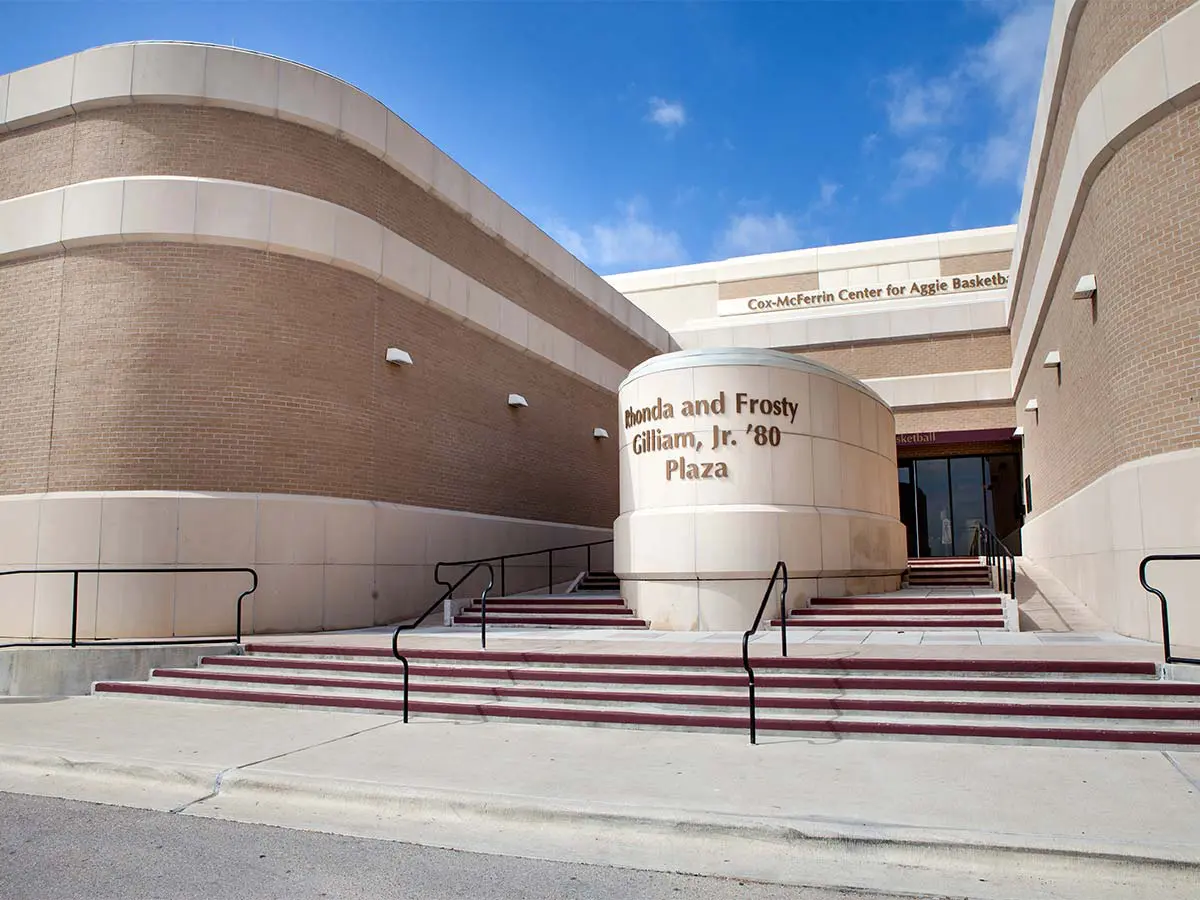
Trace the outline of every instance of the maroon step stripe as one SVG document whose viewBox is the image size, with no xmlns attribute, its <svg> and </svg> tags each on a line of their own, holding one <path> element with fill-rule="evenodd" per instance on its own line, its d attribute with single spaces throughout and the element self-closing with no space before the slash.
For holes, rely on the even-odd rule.
<svg viewBox="0 0 1200 900">
<path fill-rule="evenodd" d="M 758 729 L 821 733 L 1009 738 L 1013 739 L 1193 745 L 1200 744 L 1200 733 L 1035 726 L 913 723 L 907 722 L 875 722 L 843 719 L 810 721 L 758 718 Z M 417 700 L 410 700 L 409 711 L 434 713 L 613 724 L 630 724 L 667 727 L 749 729 L 748 716 L 684 715 L 650 712 L 509 706 L 499 703 L 480 704 Z M 97 683 L 96 692 L 334 708 L 402 712 L 402 701 L 379 698 L 208 689 L 121 682 Z"/>
<path fill-rule="evenodd" d="M 971 607 L 963 606 L 941 608 L 931 602 L 920 606 L 898 608 L 886 607 L 878 610 L 869 608 L 855 607 L 831 607 L 827 608 L 818 606 L 793 609 L 790 614 L 794 616 L 827 615 L 844 617 L 863 616 L 869 617 L 906 615 L 915 616 L 930 615 L 948 617 L 1002 615 L 1001 605 Z"/>
<path fill-rule="evenodd" d="M 1200 707 L 1125 706 L 1109 704 L 1031 703 L 1020 704 L 980 700 L 962 700 L 813 697 L 797 696 L 766 696 L 758 698 L 758 706 L 765 708 L 842 711 L 938 713 L 990 716 L 1117 718 L 1200 721 Z M 647 691 L 622 691 L 432 683 L 418 680 L 410 684 L 410 691 L 420 693 L 471 694 L 501 698 L 520 698 L 733 707 L 746 707 L 749 699 L 743 694 L 662 693 Z M 364 679 L 348 679 L 244 673 L 236 675 L 193 669 L 176 670 L 161 669 L 154 672 L 155 676 L 200 680 L 221 680 L 252 684 L 296 685 L 402 692 L 401 682 Z"/>
<path fill-rule="evenodd" d="M 765 687 L 811 689 L 926 691 L 948 692 L 967 691 L 1026 693 L 1056 693 L 1155 695 L 1200 697 L 1200 683 L 1155 681 L 1051 681 L 1033 678 L 1006 680 L 972 677 L 937 679 L 928 677 L 839 675 L 785 675 L 762 673 L 756 675 L 756 684 Z M 556 669 L 523 669 L 493 666 L 465 666 L 425 665 L 415 662 L 410 664 L 410 676 L 528 681 L 697 686 L 744 686 L 747 678 L 743 672 L 716 672 L 634 671 L 586 669 L 573 672 Z M 318 672 L 340 672 L 400 676 L 403 668 L 399 662 L 358 662 L 335 660 L 302 660 L 249 656 L 213 656 L 201 658 L 199 664 L 269 669 L 296 669 Z"/>
<path fill-rule="evenodd" d="M 755 668 L 921 671 L 1019 673 L 1130 674 L 1151 675 L 1158 673 L 1155 662 L 1122 660 L 964 659 L 883 657 L 753 657 Z M 415 659 L 435 659 L 571 665 L 623 665 L 642 668 L 662 666 L 697 668 L 742 668 L 741 656 L 687 656 L 652 654 L 552 652 L 548 651 L 497 651 L 438 647 L 401 649 L 406 656 Z M 247 652 L 287 653 L 299 656 L 338 655 L 393 658 L 391 647 L 271 643 L 248 643 Z"/>
<path fill-rule="evenodd" d="M 494 605 L 498 606 L 519 605 L 538 605 L 565 606 L 576 605 L 597 606 L 601 605 L 623 607 L 625 603 L 618 597 L 581 597 L 577 595 L 565 597 L 489 597 L 487 602 L 490 609 Z M 473 602 L 479 602 L 473 598 Z"/>
<path fill-rule="evenodd" d="M 490 600 L 487 606 L 489 612 L 512 614 L 561 615 L 633 615 L 633 610 L 620 606 L 614 606 L 603 608 L 582 607 L 576 608 L 568 606 L 556 607 L 549 607 L 506 605 L 498 605 L 494 606 Z M 464 614 L 478 614 L 482 608 L 476 603 L 462 610 Z"/>
<path fill-rule="evenodd" d="M 852 618 L 799 617 L 793 616 L 789 618 L 789 626 L 809 628 L 817 627 L 826 628 L 881 629 L 925 630 L 932 628 L 970 629 L 987 628 L 1004 628 L 1004 622 L 1002 618 L 957 619 L 953 621 L 938 620 L 937 616 L 931 616 L 927 619 L 879 618 L 868 617 Z M 778 627 L 781 621 L 773 618 L 771 625 Z"/>
<path fill-rule="evenodd" d="M 527 615 L 515 614 L 499 618 L 489 617 L 489 622 L 496 625 L 513 624 L 542 625 L 566 625 L 639 628 L 648 627 L 648 623 L 641 619 L 626 617 L 607 617 L 603 615 L 586 616 L 581 613 L 570 617 L 547 615 Z M 478 614 L 461 614 L 454 617 L 454 624 L 480 624 L 481 619 Z"/>
<path fill-rule="evenodd" d="M 840 606 L 877 605 L 924 605 L 935 604 L 957 605 L 1002 604 L 1003 597 L 979 597 L 963 596 L 959 597 L 935 595 L 931 597 L 891 596 L 874 598 L 870 597 L 812 598 L 810 602 L 811 606 Z"/>
</svg>

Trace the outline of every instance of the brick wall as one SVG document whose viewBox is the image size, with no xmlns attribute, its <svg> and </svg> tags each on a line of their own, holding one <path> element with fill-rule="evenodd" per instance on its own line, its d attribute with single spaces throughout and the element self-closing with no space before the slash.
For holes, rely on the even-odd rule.
<svg viewBox="0 0 1200 900">
<path fill-rule="evenodd" d="M 895 413 L 897 433 L 970 430 L 1015 427 L 1016 423 L 1014 408 L 1010 403 L 951 405 L 900 410 Z"/>
<path fill-rule="evenodd" d="M 591 438 L 595 425 L 618 433 L 614 396 L 363 278 L 325 265 L 252 250 L 181 244 L 125 244 L 0 264 L 0 493 L 78 490 L 196 490 L 298 493 L 377 500 L 608 527 L 617 514 L 617 442 Z M 413 354 L 415 366 L 393 367 L 383 361 L 386 346 L 400 346 Z M 515 411 L 505 405 L 508 392 L 525 394 L 531 406 Z"/>
<path fill-rule="evenodd" d="M 1030 371 L 1021 388 L 1017 408 L 1022 409 L 1030 397 L 1039 399 L 1039 420 L 1035 428 L 1031 414 L 1020 413 L 1026 432 L 1026 464 L 1038 499 L 1035 516 L 1125 461 L 1200 445 L 1200 103 L 1193 103 L 1146 130 L 1124 146 L 1100 173 L 1090 191 L 1040 333 L 1032 349 Z M 1096 273 L 1099 287 L 1096 305 L 1071 297 L 1079 276 Z M 1049 350 L 1059 350 L 1063 359 L 1061 387 L 1053 370 L 1040 366 Z"/>
<path fill-rule="evenodd" d="M 1017 289 L 1012 317 L 1012 339 L 1014 346 L 1028 305 L 1033 276 L 1037 266 L 1079 108 L 1103 75 L 1129 50 L 1147 35 L 1192 4 L 1196 0 L 1091 0 L 1085 6 L 1078 22 L 1061 94 L 1057 117 L 1052 123 L 1048 154 L 1044 158 L 1044 177 L 1038 189 L 1028 233 L 1028 248 L 1022 260 L 1022 277 Z"/>
<path fill-rule="evenodd" d="M 998 251 L 1000 252 L 973 254 L 951 257 L 945 257 L 940 260 L 940 272 L 944 276 L 964 275 L 994 271 L 1007 271 L 1011 265 L 1012 251 Z"/>
<path fill-rule="evenodd" d="M 1011 349 L 1006 331 L 952 336 L 935 336 L 875 343 L 847 344 L 823 348 L 803 348 L 793 351 L 805 357 L 823 363 L 857 378 L 874 378 L 1007 368 L 1011 365 Z"/>
<path fill-rule="evenodd" d="M 723 282 L 718 285 L 718 299 L 734 299 L 772 293 L 785 293 L 817 290 L 819 286 L 819 277 L 817 272 L 807 272 L 794 274 Z"/>
<path fill-rule="evenodd" d="M 239 111 L 172 105 L 139 104 L 91 111 L 0 136 L 0 200 L 96 178 L 147 175 L 173 175 L 227 179 L 272 186 L 324 199 L 364 214 L 446 261 L 621 365 L 630 368 L 658 351 L 547 275 L 386 163 L 347 143 L 304 126 Z"/>
</svg>

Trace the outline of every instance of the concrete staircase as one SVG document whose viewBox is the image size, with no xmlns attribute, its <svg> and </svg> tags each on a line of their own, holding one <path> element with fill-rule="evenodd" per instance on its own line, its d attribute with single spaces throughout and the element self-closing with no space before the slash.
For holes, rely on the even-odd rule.
<svg viewBox="0 0 1200 900">
<path fill-rule="evenodd" d="M 854 656 L 828 657 L 755 658 L 760 732 L 818 737 L 919 738 L 1149 747 L 1200 747 L 1200 683 L 1161 680 L 1155 662 Z M 735 732 L 748 728 L 746 680 L 739 655 L 705 656 L 536 652 L 423 648 L 406 651 L 411 662 L 410 713 L 414 716 Z M 99 695 L 332 709 L 396 715 L 402 711 L 402 668 L 385 647 L 261 643 L 248 645 L 244 655 L 204 657 L 197 668 L 156 669 L 147 682 L 100 682 L 93 689 Z"/>
<path fill-rule="evenodd" d="M 808 629 L 849 629 L 924 631 L 931 630 L 1004 629 L 1006 625 L 1002 597 L 997 594 L 945 596 L 938 592 L 911 590 L 893 594 L 811 599 L 808 607 L 790 610 L 787 626 Z M 775 628 L 781 625 L 777 617 L 770 622 Z"/>
<path fill-rule="evenodd" d="M 988 566 L 975 557 L 968 558 L 940 558 L 910 559 L 908 563 L 908 584 L 913 587 L 990 587 Z"/>
<path fill-rule="evenodd" d="M 504 626 L 593 628 L 648 628 L 648 622 L 634 616 L 633 611 L 624 604 L 619 592 L 619 580 L 611 573 L 587 573 L 571 593 L 526 595 L 487 598 L 487 627 Z M 452 620 L 455 625 L 480 625 L 482 610 L 478 601 L 474 601 Z"/>
</svg>

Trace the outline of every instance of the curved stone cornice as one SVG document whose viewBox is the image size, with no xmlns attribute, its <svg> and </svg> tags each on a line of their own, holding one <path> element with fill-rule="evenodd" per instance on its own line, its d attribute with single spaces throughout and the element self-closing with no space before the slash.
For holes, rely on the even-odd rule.
<svg viewBox="0 0 1200 900">
<path fill-rule="evenodd" d="M 536 355 L 586 381 L 615 392 L 627 369 L 359 212 L 312 197 L 276 188 L 225 180 L 170 176 L 144 176 L 88 181 L 0 202 L 0 262 L 79 247 L 122 242 L 200 243 L 251 248 L 312 260 L 354 272 L 417 301 L 433 305 L 445 313 L 521 351 Z"/>
<path fill-rule="evenodd" d="M 0 132 L 16 130 L 91 109 L 135 103 L 159 103 L 208 106 L 238 110 L 292 122 L 336 136 L 378 158 L 462 214 L 635 335 L 659 350 L 674 349 L 669 335 L 658 324 L 379 101 L 342 80 L 297 63 L 249 51 L 204 44 L 169 42 L 140 42 L 99 47 L 0 76 Z"/>
</svg>

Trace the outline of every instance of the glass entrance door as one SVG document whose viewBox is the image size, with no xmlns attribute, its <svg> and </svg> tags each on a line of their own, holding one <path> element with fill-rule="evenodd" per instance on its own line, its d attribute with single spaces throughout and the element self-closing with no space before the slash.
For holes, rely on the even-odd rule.
<svg viewBox="0 0 1200 900">
<path fill-rule="evenodd" d="M 1015 554 L 1020 552 L 1020 526 L 1024 516 L 1020 501 L 1020 462 L 1015 453 L 1002 455 L 947 457 L 899 461 L 898 469 L 901 518 L 906 527 L 909 557 L 936 557 L 965 556 L 977 553 L 976 530 L 980 522 L 993 530 Z"/>
</svg>

